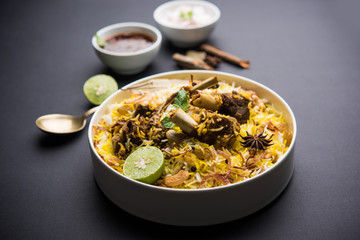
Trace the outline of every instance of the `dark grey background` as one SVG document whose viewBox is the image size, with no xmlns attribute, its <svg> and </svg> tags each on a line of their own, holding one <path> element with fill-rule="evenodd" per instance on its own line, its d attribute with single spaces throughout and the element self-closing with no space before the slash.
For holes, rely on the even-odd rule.
<svg viewBox="0 0 360 240">
<path fill-rule="evenodd" d="M 120 86 L 142 77 L 157 73 L 180 69 L 171 61 L 171 55 L 178 50 L 164 40 L 159 57 L 142 73 L 132 76 L 116 75 L 100 63 L 91 47 L 90 38 L 101 27 L 118 22 L 137 21 L 155 25 L 151 12 L 165 0 L 67 0 L 57 1 L 39 0 L 27 1 L 13 0 L 2 2 L 0 10 L 1 47 L 0 68 L 1 107 L 0 182 L 0 239 L 121 239 L 168 238 L 172 237 L 214 239 L 360 239 L 360 192 L 359 170 L 360 166 L 359 126 L 360 54 L 360 18 L 356 16 L 360 8 L 357 0 L 334 1 L 316 0 L 251 0 L 212 0 L 222 11 L 221 19 L 208 42 L 243 58 L 251 60 L 251 69 L 244 70 L 223 62 L 218 70 L 245 76 L 266 85 L 279 93 L 289 104 L 297 117 L 298 131 L 295 154 L 295 170 L 293 178 L 284 193 L 267 207 L 248 217 L 229 223 L 208 227 L 186 228 L 161 225 L 140 219 L 125 212 L 110 202 L 97 187 L 93 177 L 86 132 L 66 137 L 48 136 L 35 127 L 34 121 L 38 116 L 49 113 L 64 113 L 80 115 L 91 106 L 82 93 L 83 83 L 94 74 L 106 73 L 115 77 Z M 215 207 L 230 203 L 224 202 L 214 202 Z"/>
</svg>

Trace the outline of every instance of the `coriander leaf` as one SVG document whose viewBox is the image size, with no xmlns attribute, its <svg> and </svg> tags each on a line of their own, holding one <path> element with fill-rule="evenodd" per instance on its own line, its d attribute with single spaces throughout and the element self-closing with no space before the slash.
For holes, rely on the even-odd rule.
<svg viewBox="0 0 360 240">
<path fill-rule="evenodd" d="M 192 20 L 193 14 L 193 12 L 192 11 L 188 11 L 187 14 L 188 20 Z"/>
<path fill-rule="evenodd" d="M 181 90 L 179 91 L 178 91 L 177 95 L 174 101 L 174 104 L 173 104 L 176 108 L 180 108 L 184 111 L 188 110 L 190 108 L 189 104 L 188 95 L 186 91 L 185 90 Z"/>
<path fill-rule="evenodd" d="M 186 20 L 186 16 L 184 12 L 182 10 L 180 13 L 180 18 Z"/>
<path fill-rule="evenodd" d="M 183 12 L 185 11 L 181 11 L 179 17 L 184 20 L 186 21 L 187 20 L 191 21 L 193 16 L 193 11 L 189 10 L 191 11 Z"/>
<path fill-rule="evenodd" d="M 161 122 L 162 125 L 166 128 L 173 128 L 175 124 L 171 122 L 169 116 L 165 116 Z"/>
<path fill-rule="evenodd" d="M 107 45 L 107 42 L 97 34 L 95 34 L 95 36 L 97 43 L 100 47 L 103 47 Z"/>
</svg>

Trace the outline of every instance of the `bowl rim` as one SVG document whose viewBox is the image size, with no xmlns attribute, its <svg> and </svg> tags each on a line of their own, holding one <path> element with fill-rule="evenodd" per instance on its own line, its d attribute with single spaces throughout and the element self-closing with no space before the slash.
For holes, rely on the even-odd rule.
<svg viewBox="0 0 360 240">
<path fill-rule="evenodd" d="M 181 30 L 194 30 L 199 29 L 210 26 L 211 25 L 215 23 L 220 19 L 221 13 L 220 9 L 214 4 L 210 2 L 206 1 L 199 0 L 193 1 L 195 0 L 173 0 L 175 1 L 170 1 L 162 4 L 160 5 L 154 10 L 153 15 L 154 20 L 161 26 L 162 26 L 166 27 L 170 29 Z M 167 24 L 162 21 L 161 20 L 160 16 L 161 12 L 165 10 L 167 8 L 176 5 L 182 4 L 186 4 L 186 3 L 194 5 L 200 5 L 205 7 L 210 8 L 215 11 L 215 16 L 210 22 L 206 24 L 202 24 L 198 26 L 192 26 L 184 28 L 185 27 L 178 27 L 170 25 Z"/>
<path fill-rule="evenodd" d="M 170 71 L 156 74 L 141 78 L 128 84 L 121 88 L 106 99 L 99 107 L 92 117 L 88 127 L 88 138 L 91 150 L 95 155 L 98 161 L 110 171 L 131 184 L 137 185 L 138 187 L 149 188 L 155 191 L 164 191 L 193 193 L 196 192 L 221 191 L 250 183 L 259 179 L 263 178 L 269 174 L 275 169 L 278 168 L 293 150 L 295 144 L 297 132 L 297 125 L 296 121 L 295 116 L 289 105 L 287 103 L 281 96 L 271 89 L 264 85 L 260 83 L 245 77 L 236 74 L 228 73 L 220 71 L 202 70 L 178 70 L 176 71 Z M 102 108 L 116 95 L 124 88 L 140 83 L 140 82 L 169 75 L 180 74 L 178 73 L 187 74 L 206 73 L 214 75 L 224 75 L 229 77 L 240 78 L 245 81 L 256 85 L 268 91 L 281 101 L 289 113 L 291 118 L 293 122 L 293 134 L 292 141 L 286 153 L 269 169 L 265 171 L 254 177 L 239 182 L 217 187 L 212 188 L 190 189 L 186 189 L 166 188 L 153 185 L 141 182 L 127 177 L 112 168 L 107 164 L 102 159 L 97 152 L 94 147 L 92 136 L 92 126 L 94 126 L 94 122 L 96 117 Z"/>
<path fill-rule="evenodd" d="M 105 26 L 100 29 L 92 36 L 91 41 L 93 47 L 98 51 L 103 53 L 104 54 L 114 56 L 134 56 L 141 55 L 141 54 L 149 52 L 159 47 L 162 41 L 162 35 L 160 31 L 155 27 L 151 25 L 145 23 L 137 22 L 120 22 L 122 23 L 117 23 Z M 133 52 L 115 52 L 106 50 L 100 47 L 97 43 L 96 39 L 95 34 L 102 34 L 112 30 L 116 29 L 118 33 L 122 32 L 121 29 L 124 28 L 129 28 L 127 27 L 132 27 L 140 29 L 139 33 L 140 32 L 142 32 L 141 29 L 145 29 L 149 31 L 150 31 L 156 35 L 156 39 L 154 43 L 150 46 L 146 48 Z"/>
</svg>

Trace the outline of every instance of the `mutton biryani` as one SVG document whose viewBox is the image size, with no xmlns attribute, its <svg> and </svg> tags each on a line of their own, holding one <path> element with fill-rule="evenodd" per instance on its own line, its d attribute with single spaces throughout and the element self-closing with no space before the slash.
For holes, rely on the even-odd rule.
<svg viewBox="0 0 360 240">
<path fill-rule="evenodd" d="M 258 96 L 256 92 L 223 82 L 215 76 L 209 78 L 204 81 L 195 81 L 190 75 L 187 85 L 151 91 L 131 90 L 131 97 L 111 105 L 110 110 L 97 125 L 92 127 L 94 147 L 102 160 L 115 170 L 128 177 L 142 182 L 165 188 L 193 189 L 210 188 L 236 183 L 256 176 L 271 168 L 287 151 L 291 143 L 292 133 L 281 112 L 277 111 L 271 102 Z"/>
</svg>

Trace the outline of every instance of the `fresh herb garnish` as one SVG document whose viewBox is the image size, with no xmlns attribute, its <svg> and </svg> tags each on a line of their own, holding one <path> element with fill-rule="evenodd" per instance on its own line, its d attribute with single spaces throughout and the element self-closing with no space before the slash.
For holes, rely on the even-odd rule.
<svg viewBox="0 0 360 240">
<path fill-rule="evenodd" d="M 188 20 L 192 20 L 193 15 L 193 11 L 188 11 L 187 14 Z"/>
<path fill-rule="evenodd" d="M 161 122 L 162 125 L 166 128 L 173 128 L 175 124 L 171 122 L 169 116 L 165 116 Z"/>
<path fill-rule="evenodd" d="M 105 47 L 107 44 L 107 42 L 97 34 L 95 34 L 95 36 L 97 43 L 100 47 Z"/>
<path fill-rule="evenodd" d="M 178 91 L 176 97 L 175 97 L 173 105 L 175 108 L 179 108 L 183 110 L 184 111 L 188 110 L 190 107 L 189 102 L 189 98 L 187 93 L 188 92 L 182 89 Z M 161 122 L 162 125 L 166 128 L 172 128 L 176 125 L 172 122 L 171 123 L 169 116 L 165 116 Z"/>
<path fill-rule="evenodd" d="M 183 11 L 180 12 L 180 18 L 184 20 L 188 20 L 191 21 L 193 16 L 193 11 L 189 10 L 191 11 L 186 12 L 186 13 Z"/>
<path fill-rule="evenodd" d="M 184 111 L 186 111 L 190 108 L 189 103 L 189 99 L 188 95 L 186 91 L 182 89 L 183 90 L 179 90 L 173 104 L 175 108 L 180 108 Z"/>
</svg>

